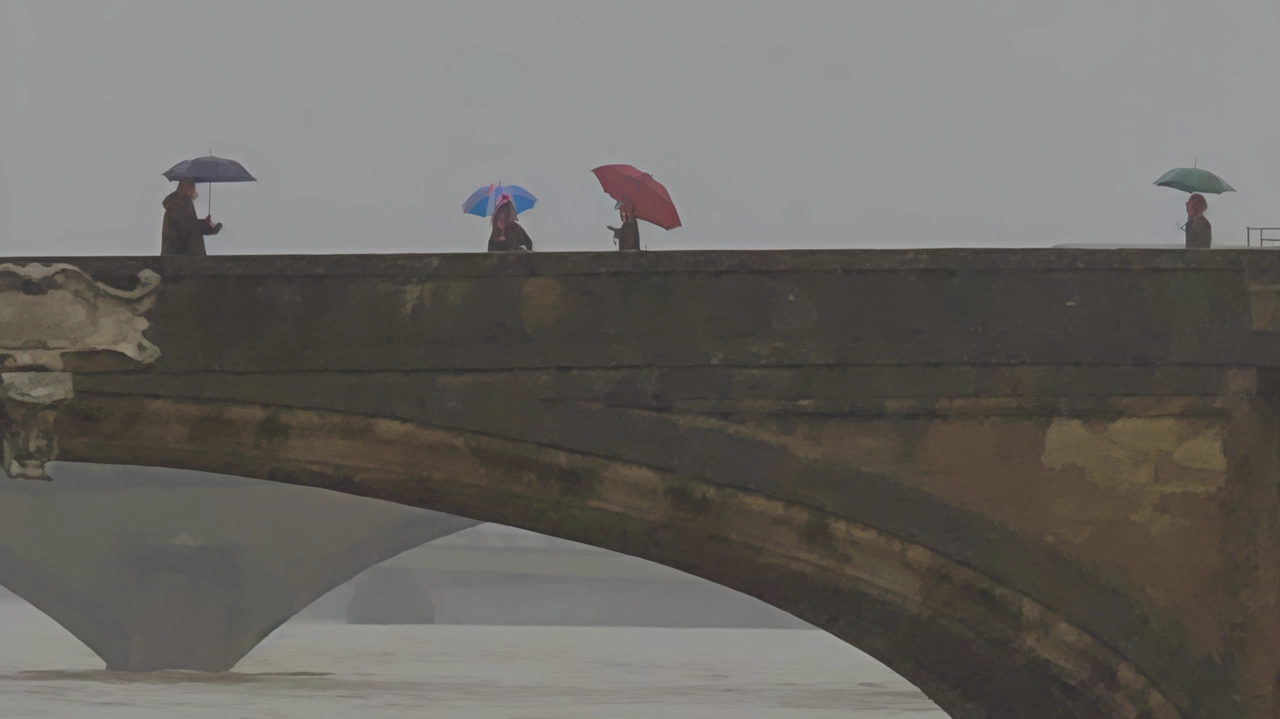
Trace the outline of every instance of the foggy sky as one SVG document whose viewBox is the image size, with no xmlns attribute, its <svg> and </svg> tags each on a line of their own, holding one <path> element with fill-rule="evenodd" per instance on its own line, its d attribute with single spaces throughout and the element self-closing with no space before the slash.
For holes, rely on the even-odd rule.
<svg viewBox="0 0 1280 719">
<path fill-rule="evenodd" d="M 1210 199 L 1216 245 L 1243 243 L 1245 225 L 1280 225 L 1280 174 L 1274 169 L 1280 137 L 1280 4 L 1272 0 L 1078 0 L 1072 3 L 987 0 L 572 2 L 394 2 L 248 1 L 78 2 L 0 0 L 0 255 L 153 254 L 159 250 L 160 199 L 173 188 L 159 174 L 177 161 L 209 151 L 244 162 L 260 183 L 215 186 L 213 213 L 227 228 L 209 243 L 210 253 L 453 252 L 483 250 L 488 226 L 459 207 L 476 187 L 498 181 L 521 184 L 540 197 L 539 206 L 521 217 L 539 250 L 611 250 L 612 205 L 588 170 L 602 163 L 627 162 L 652 173 L 672 190 L 686 227 L 667 233 L 642 223 L 642 239 L 651 249 L 979 246 L 1043 246 L 1071 242 L 1180 243 L 1183 194 L 1150 185 L 1165 169 L 1197 163 L 1221 175 L 1240 192 Z"/>
</svg>

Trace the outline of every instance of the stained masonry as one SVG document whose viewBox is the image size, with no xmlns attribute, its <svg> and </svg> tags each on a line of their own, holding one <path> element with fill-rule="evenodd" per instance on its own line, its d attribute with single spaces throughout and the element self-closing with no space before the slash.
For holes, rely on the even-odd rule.
<svg viewBox="0 0 1280 719">
<path fill-rule="evenodd" d="M 1077 717 L 1273 719 L 1280 639 L 1280 498 L 1276 495 L 1279 254 L 1241 251 L 931 250 L 895 252 L 780 252 L 110 259 L 65 260 L 95 277 L 162 276 L 143 336 L 164 352 L 151 362 L 107 363 L 64 352 L 76 391 L 57 414 L 52 431 L 63 459 L 195 468 L 318 487 L 522 527 L 651 559 L 762 598 L 866 650 L 919 686 L 954 718 Z"/>
</svg>

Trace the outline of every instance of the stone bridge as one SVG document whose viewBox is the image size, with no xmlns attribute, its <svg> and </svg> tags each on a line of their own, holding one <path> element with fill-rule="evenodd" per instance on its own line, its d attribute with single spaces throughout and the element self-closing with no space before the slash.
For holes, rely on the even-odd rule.
<svg viewBox="0 0 1280 719">
<path fill-rule="evenodd" d="M 1276 718 L 1280 643 L 1276 369 L 1280 361 L 1280 253 L 1064 250 L 1027 251 L 799 252 L 41 259 L 0 260 L 0 354 L 5 366 L 5 465 L 12 475 L 38 479 L 51 459 L 194 469 L 328 489 L 520 527 L 649 559 L 745 592 L 808 621 L 878 657 L 958 718 Z"/>
</svg>

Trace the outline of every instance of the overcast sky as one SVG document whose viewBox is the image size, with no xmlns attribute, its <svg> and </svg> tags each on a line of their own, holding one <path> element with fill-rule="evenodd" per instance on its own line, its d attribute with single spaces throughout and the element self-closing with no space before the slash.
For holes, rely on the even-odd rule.
<svg viewBox="0 0 1280 719">
<path fill-rule="evenodd" d="M 162 197 L 173 188 L 159 174 L 181 159 L 212 152 L 242 161 L 261 182 L 215 187 L 213 213 L 227 228 L 209 243 L 211 253 L 455 252 L 484 249 L 488 225 L 461 212 L 460 204 L 475 188 L 498 180 L 524 185 L 541 201 L 521 218 L 539 250 L 611 250 L 612 205 L 588 170 L 602 163 L 627 162 L 652 173 L 671 190 L 686 226 L 671 233 L 641 225 L 649 249 L 976 246 L 1043 246 L 1072 242 L 1177 243 L 1183 195 L 1151 184 L 1165 169 L 1197 163 L 1220 174 L 1240 192 L 1210 199 L 1216 244 L 1243 243 L 1245 225 L 1280 225 L 1280 4 L 1273 0 L 971 0 L 576 2 L 395 2 L 247 1 L 79 2 L 0 0 L 0 254 L 150 254 L 158 251 Z"/>
</svg>

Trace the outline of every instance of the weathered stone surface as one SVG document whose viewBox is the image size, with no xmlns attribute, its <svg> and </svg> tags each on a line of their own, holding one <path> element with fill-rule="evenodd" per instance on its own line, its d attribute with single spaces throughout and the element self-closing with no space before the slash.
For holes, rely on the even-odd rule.
<svg viewBox="0 0 1280 719">
<path fill-rule="evenodd" d="M 2 447 L 0 467 L 7 476 L 15 479 L 48 480 L 44 465 L 56 458 L 58 451 L 57 437 L 55 432 L 56 410 L 46 405 L 5 401 L 0 407 L 0 434 L 2 438 Z"/>
<path fill-rule="evenodd" d="M 759 597 L 870 651 L 959 718 L 1094 717 L 1271 718 L 1277 704 L 1280 565 L 1276 394 L 1280 341 L 1271 306 L 1280 255 L 1260 252 L 980 251 L 573 254 L 360 257 L 126 258 L 75 260 L 97 278 L 127 278 L 148 267 L 162 276 L 146 337 L 165 351 L 150 367 L 115 367 L 89 356 L 66 358 L 77 394 L 57 416 L 56 436 L 67 459 L 192 468 L 314 486 L 513 525 L 652 559 Z"/>
<path fill-rule="evenodd" d="M 117 288 L 94 280 L 85 270 L 70 263 L 30 264 L 2 263 L 0 267 L 0 368 L 62 369 L 63 353 L 106 351 L 119 353 L 140 363 L 147 363 L 159 356 L 160 350 L 143 336 L 148 324 L 143 315 L 150 307 L 153 298 L 149 296 L 159 284 L 159 276 L 153 271 L 144 269 L 138 272 L 130 289 Z"/>
<path fill-rule="evenodd" d="M 36 371 L 0 373 L 0 439 L 4 443 L 0 452 L 0 469 L 10 477 L 20 479 L 49 480 L 43 467 L 57 457 L 57 439 L 53 429 L 56 418 L 56 406 L 70 399 L 74 393 L 71 374 L 65 372 Z"/>
<path fill-rule="evenodd" d="M 0 374 L 0 390 L 5 400 L 40 405 L 51 405 L 69 400 L 74 393 L 71 373 L 61 372 L 8 372 Z"/>
<path fill-rule="evenodd" d="M 1 374 L 0 431 L 4 453 L 0 468 L 10 477 L 24 479 L 48 479 L 43 466 L 57 458 L 57 441 L 51 432 L 58 404 L 71 398 L 73 391 L 70 375 L 62 372 L 64 353 L 114 353 L 143 364 L 153 361 L 161 352 L 143 336 L 148 323 L 142 315 L 152 306 L 151 292 L 160 284 L 157 273 L 144 269 L 131 279 L 132 289 L 122 289 L 94 281 L 87 272 L 69 263 L 27 264 L 0 263 L 0 369 L 23 370 Z"/>
</svg>

